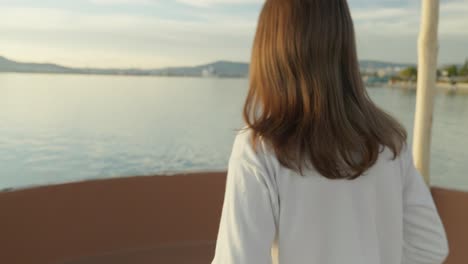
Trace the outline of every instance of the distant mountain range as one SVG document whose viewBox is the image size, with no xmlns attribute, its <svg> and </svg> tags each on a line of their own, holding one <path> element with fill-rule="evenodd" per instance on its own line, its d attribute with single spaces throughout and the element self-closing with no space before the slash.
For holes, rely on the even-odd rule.
<svg viewBox="0 0 468 264">
<path fill-rule="evenodd" d="M 249 67 L 247 63 L 241 63 L 225 61 L 220 61 L 208 64 L 191 67 L 174 67 L 158 69 L 147 69 L 129 68 L 125 69 L 113 68 L 106 69 L 96 68 L 74 68 L 48 63 L 26 63 L 14 61 L 1 56 L 0 57 L 0 72 L 40 73 L 73 74 L 87 74 L 110 75 L 143 75 L 166 76 L 191 76 L 195 77 L 208 76 L 231 77 L 242 77 L 247 76 Z"/>
<path fill-rule="evenodd" d="M 170 76 L 206 77 L 214 76 L 219 77 L 248 77 L 249 66 L 247 63 L 224 61 L 219 61 L 203 65 L 188 67 L 173 67 L 157 69 L 145 69 L 131 68 L 125 69 L 111 68 L 107 69 L 93 68 L 72 68 L 50 63 L 26 63 L 10 60 L 4 57 L 0 56 L 0 72 L 36 73 L 72 74 L 86 74 L 109 75 L 125 75 Z M 407 67 L 413 64 L 403 64 L 364 60 L 360 62 L 361 69 L 375 69 L 375 70 L 398 67 Z"/>
</svg>

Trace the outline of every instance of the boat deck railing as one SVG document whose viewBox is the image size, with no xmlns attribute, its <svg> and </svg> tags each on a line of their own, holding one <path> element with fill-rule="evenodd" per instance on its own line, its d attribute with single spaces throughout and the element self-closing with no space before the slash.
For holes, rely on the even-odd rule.
<svg viewBox="0 0 468 264">
<path fill-rule="evenodd" d="M 200 173 L 184 175 L 124 178 L 68 184 L 0 193 L 0 262 L 20 264 L 151 264 L 157 263 L 174 264 L 209 264 L 212 260 L 224 196 L 226 172 L 218 173 Z M 468 264 L 468 224 L 468 193 L 437 188 L 432 188 L 433 195 L 447 231 L 450 247 L 450 253 L 446 264 Z"/>
</svg>

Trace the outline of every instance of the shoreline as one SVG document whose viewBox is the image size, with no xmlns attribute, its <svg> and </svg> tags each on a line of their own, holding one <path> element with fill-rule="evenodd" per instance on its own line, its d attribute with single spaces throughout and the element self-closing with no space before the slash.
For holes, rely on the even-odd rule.
<svg viewBox="0 0 468 264">
<path fill-rule="evenodd" d="M 458 83 L 454 85 L 444 82 L 437 82 L 436 87 L 437 91 L 443 92 L 447 94 L 451 94 L 455 95 L 460 94 L 468 94 L 468 83 Z M 384 87 L 387 86 L 391 88 L 403 89 L 408 90 L 416 90 L 417 86 L 417 83 L 413 82 L 399 82 L 392 84 L 384 85 Z"/>
</svg>

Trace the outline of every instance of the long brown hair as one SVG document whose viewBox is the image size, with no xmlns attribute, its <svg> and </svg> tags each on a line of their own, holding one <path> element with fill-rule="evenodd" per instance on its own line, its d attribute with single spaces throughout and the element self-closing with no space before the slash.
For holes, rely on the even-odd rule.
<svg viewBox="0 0 468 264">
<path fill-rule="evenodd" d="M 376 106 L 369 97 L 363 84 L 359 69 L 356 47 L 354 28 L 348 5 L 346 0 L 267 0 L 261 13 L 253 47 L 250 71 L 250 86 L 243 113 L 247 128 L 253 130 L 252 145 L 261 137 L 272 147 L 280 163 L 284 166 L 303 174 L 303 167 L 311 165 L 323 176 L 330 179 L 354 179 L 360 176 L 375 163 L 383 147 L 388 147 L 393 153 L 393 160 L 399 155 L 406 141 L 407 135 L 405 130 L 396 120 Z"/>
</svg>

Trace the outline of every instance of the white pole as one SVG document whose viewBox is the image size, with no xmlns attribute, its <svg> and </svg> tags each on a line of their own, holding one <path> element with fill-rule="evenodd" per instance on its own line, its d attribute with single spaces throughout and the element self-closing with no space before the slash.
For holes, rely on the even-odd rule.
<svg viewBox="0 0 468 264">
<path fill-rule="evenodd" d="M 418 47 L 419 45 L 418 79 L 417 92 L 416 109 L 413 142 L 413 153 L 415 166 L 423 176 L 428 185 L 430 182 L 430 176 L 429 172 L 430 156 L 431 135 L 433 116 L 434 100 L 436 81 L 438 42 L 439 3 L 439 0 L 422 0 L 421 26 Z"/>
</svg>

